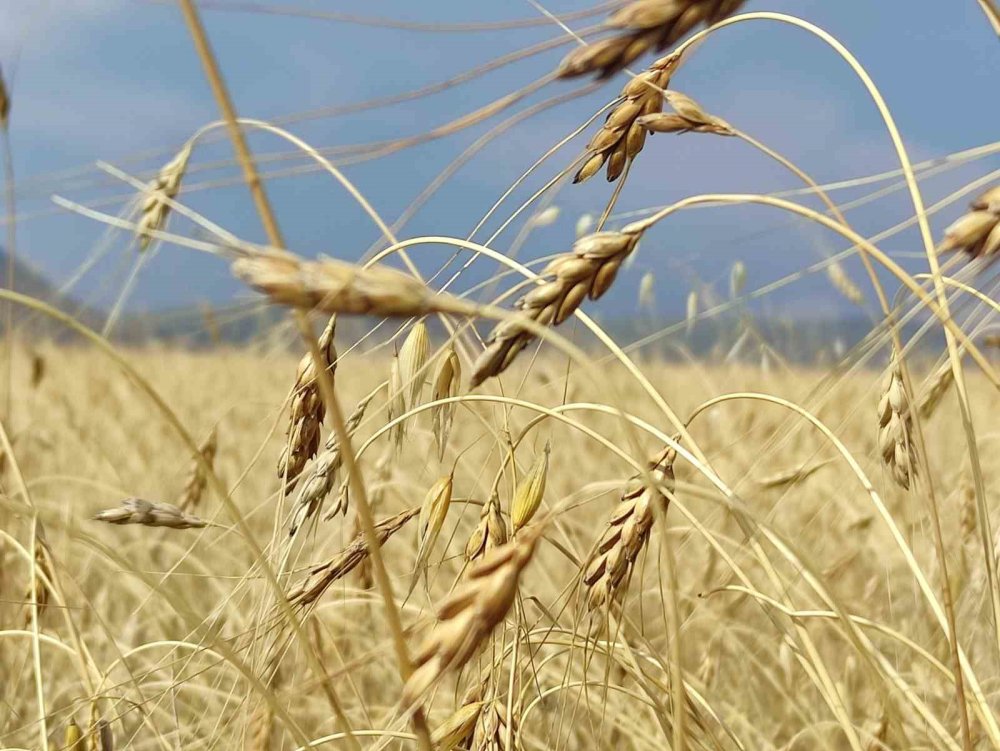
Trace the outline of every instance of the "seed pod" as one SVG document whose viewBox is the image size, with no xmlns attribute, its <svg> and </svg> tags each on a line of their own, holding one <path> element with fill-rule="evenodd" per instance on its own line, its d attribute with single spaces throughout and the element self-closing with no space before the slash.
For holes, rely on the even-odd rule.
<svg viewBox="0 0 1000 751">
<path fill-rule="evenodd" d="M 737 261 L 732 265 L 730 276 L 730 294 L 732 298 L 736 298 L 740 296 L 745 286 L 746 280 L 746 268 L 742 261 Z"/>
<path fill-rule="evenodd" d="M 826 269 L 827 276 L 835 289 L 842 294 L 845 298 L 854 303 L 860 305 L 864 304 L 864 296 L 861 290 L 849 277 L 843 267 L 839 262 L 833 262 L 828 265 Z"/>
<path fill-rule="evenodd" d="M 159 230 L 163 227 L 170 212 L 170 206 L 166 199 L 173 199 L 177 196 L 192 152 L 193 144 L 189 141 L 172 160 L 163 166 L 156 177 L 149 185 L 149 192 L 141 203 L 141 215 L 136 228 L 140 251 L 145 251 L 152 240 L 152 233 Z"/>
<path fill-rule="evenodd" d="M 687 296 L 686 307 L 686 334 L 690 336 L 696 321 L 698 309 L 698 293 L 693 289 Z"/>
<path fill-rule="evenodd" d="M 7 129 L 9 122 L 9 117 L 11 102 L 7 87 L 1 69 L 0 71 L 0 128 Z"/>
<path fill-rule="evenodd" d="M 134 524 L 152 527 L 161 527 L 177 529 L 184 529 L 205 527 L 207 522 L 197 517 L 186 513 L 172 504 L 151 502 L 135 497 L 122 500 L 118 508 L 103 510 L 94 516 L 92 520 L 117 525 L 129 525 Z"/>
<path fill-rule="evenodd" d="M 531 520 L 537 511 L 543 499 L 548 471 L 550 444 L 546 443 L 544 450 L 537 458 L 533 466 L 529 472 L 522 480 L 516 491 L 512 505 L 511 515 L 513 528 L 515 534 Z"/>
<path fill-rule="evenodd" d="M 955 251 L 965 251 L 971 258 L 992 256 L 1000 252 L 1000 186 L 994 186 L 970 204 L 971 211 L 962 216 L 946 229 L 944 238 L 938 247 L 938 252 Z"/>
</svg>

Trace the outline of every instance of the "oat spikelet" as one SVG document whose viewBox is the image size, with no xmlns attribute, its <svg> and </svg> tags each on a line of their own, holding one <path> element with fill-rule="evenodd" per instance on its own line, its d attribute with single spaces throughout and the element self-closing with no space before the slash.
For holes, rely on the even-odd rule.
<svg viewBox="0 0 1000 751">
<path fill-rule="evenodd" d="M 170 213 L 170 207 L 165 199 L 173 199 L 178 195 L 183 177 L 191 155 L 193 146 L 189 141 L 173 159 L 162 167 L 156 177 L 149 183 L 148 191 L 141 204 L 141 214 L 135 232 L 142 252 L 147 249 L 152 240 L 152 233 L 163 228 Z"/>
<path fill-rule="evenodd" d="M 207 484 L 207 473 L 196 457 L 191 464 L 186 482 L 177 504 L 184 511 L 195 508 L 200 502 Z M 208 437 L 199 448 L 199 453 L 204 462 L 209 468 L 213 467 L 218 445 L 218 437 L 217 428 L 213 428 Z"/>
<path fill-rule="evenodd" d="M 320 445 L 322 424 L 326 413 L 324 401 L 320 392 L 314 360 L 311 352 L 307 352 L 299 362 L 290 410 L 286 444 L 277 462 L 277 475 L 284 483 L 286 495 L 293 490 L 309 459 L 316 455 Z M 337 353 L 334 344 L 336 319 L 333 315 L 318 340 L 318 348 L 326 368 L 332 377 L 336 369 Z"/>
<path fill-rule="evenodd" d="M 421 506 L 418 523 L 419 535 L 419 541 L 416 559 L 417 570 L 425 563 L 439 536 L 451 504 L 453 489 L 454 473 L 438 479 L 428 491 Z"/>
<path fill-rule="evenodd" d="M 152 502 L 133 497 L 122 500 L 118 508 L 103 510 L 91 518 L 95 521 L 118 525 L 129 525 L 134 524 L 152 527 L 162 527 L 176 529 L 201 528 L 206 526 L 207 522 L 197 517 L 186 513 L 172 504 Z"/>
<path fill-rule="evenodd" d="M 895 482 L 904 489 L 910 489 L 911 480 L 916 472 L 916 454 L 912 439 L 912 417 L 910 413 L 910 401 L 905 389 L 898 361 L 893 360 L 878 407 L 879 425 L 878 443 L 883 462 L 890 471 Z"/>
<path fill-rule="evenodd" d="M 648 51 L 661 51 L 673 45 L 700 24 L 711 25 L 736 12 L 746 0 L 634 0 L 627 3 L 608 18 L 606 25 L 615 31 L 614 35 L 594 43 L 574 49 L 562 62 L 558 71 L 559 77 L 566 78 L 595 74 L 598 79 L 604 79 L 623 69 Z"/>
<path fill-rule="evenodd" d="M 454 296 L 435 292 L 419 281 L 396 270 L 380 265 L 364 267 L 327 258 L 309 262 L 290 254 L 269 252 L 242 257 L 233 263 L 232 271 L 241 280 L 269 297 L 275 303 L 332 314 L 369 315 L 392 317 L 417 317 L 437 312 L 473 315 L 478 311 L 474 305 Z"/>
<path fill-rule="evenodd" d="M 460 360 L 454 348 L 449 348 L 438 360 L 432 379 L 432 401 L 438 401 L 444 399 L 457 397 L 460 390 L 462 373 Z M 455 402 L 434 406 L 431 411 L 432 430 L 437 444 L 439 459 L 443 459 L 457 406 Z"/>
<path fill-rule="evenodd" d="M 84 751 L 85 745 L 82 731 L 75 719 L 71 719 L 67 725 L 64 734 L 64 740 L 62 748 L 63 751 Z"/>
<path fill-rule="evenodd" d="M 641 236 L 639 231 L 602 232 L 586 236 L 575 242 L 572 252 L 563 254 L 552 260 L 542 273 L 540 283 L 514 304 L 525 318 L 544 326 L 559 325 L 575 312 L 585 298 L 596 300 L 604 294 L 613 282 L 621 264 L 635 248 Z M 488 378 L 502 373 L 535 337 L 518 319 L 502 321 L 490 334 L 486 348 L 474 364 L 470 385 L 474 388 Z"/>
<path fill-rule="evenodd" d="M 843 267 L 839 262 L 832 262 L 826 268 L 826 274 L 832 286 L 845 298 L 853 303 L 861 306 L 864 302 L 864 296 L 860 288 L 851 279 Z"/>
<path fill-rule="evenodd" d="M 438 751 L 451 751 L 463 743 L 472 733 L 478 721 L 484 702 L 477 701 L 463 705 L 444 722 L 435 729 L 431 738 L 434 748 Z"/>
<path fill-rule="evenodd" d="M 477 525 L 467 543 L 465 551 L 466 560 L 471 563 L 476 561 L 495 548 L 501 546 L 507 542 L 507 528 L 501 513 L 499 498 L 495 493 L 484 506 Z"/>
<path fill-rule="evenodd" d="M 654 62 L 646 71 L 634 78 L 623 88 L 617 105 L 610 111 L 601 128 L 591 139 L 586 148 L 587 157 L 573 179 L 576 184 L 586 181 L 607 164 L 607 178 L 609 182 L 616 180 L 622 173 L 627 163 L 636 157 L 643 147 L 648 130 L 637 122 L 643 117 L 660 112 L 663 105 L 663 92 L 667 87 L 680 60 L 672 54 Z"/>
<path fill-rule="evenodd" d="M 677 452 L 669 446 L 649 461 L 648 474 L 639 474 L 631 479 L 609 519 L 606 529 L 596 547 L 593 557 L 584 570 L 583 582 L 587 589 L 587 609 L 595 610 L 620 598 L 624 593 L 625 585 L 649 537 L 658 505 L 665 512 L 668 501 L 661 488 L 672 492 L 674 487 L 674 463 Z"/>
<path fill-rule="evenodd" d="M 35 541 L 34 557 L 35 575 L 32 582 L 25 592 L 24 599 L 27 604 L 27 610 L 25 614 L 25 628 L 29 628 L 32 621 L 31 601 L 33 596 L 37 605 L 38 615 L 40 619 L 50 600 L 51 592 L 49 585 L 52 581 L 53 576 L 46 544 L 44 540 L 43 533 L 39 533 Z"/>
<path fill-rule="evenodd" d="M 521 535 L 515 540 L 492 551 L 468 568 L 465 577 L 437 607 L 437 619 L 414 658 L 416 668 L 403 687 L 402 702 L 405 707 L 413 707 L 424 699 L 428 690 L 445 672 L 458 670 L 476 654 L 482 644 L 505 617 L 514 601 L 521 572 L 531 559 L 540 531 L 536 529 Z"/>
<path fill-rule="evenodd" d="M 300 489 L 297 504 L 297 509 L 288 533 L 292 536 L 303 523 L 317 513 L 334 486 L 342 461 L 340 446 L 336 433 L 331 433 L 322 452 L 312 467 L 311 473 Z M 379 390 L 375 390 L 359 402 L 348 418 L 345 425 L 349 436 L 353 436 L 364 417 L 366 410 Z M 338 502 L 330 512 L 329 517 L 339 514 L 346 514 L 347 505 Z"/>
<path fill-rule="evenodd" d="M 963 215 L 945 230 L 944 238 L 938 247 L 938 252 L 963 251 L 973 258 L 995 256 L 1000 250 L 1000 184 L 987 191 L 970 204 L 970 211 Z"/>
<path fill-rule="evenodd" d="M 289 591 L 287 595 L 288 601 L 294 605 L 304 606 L 314 602 L 334 583 L 352 571 L 369 557 L 369 549 L 364 534 L 360 531 L 346 547 L 327 561 L 312 568 L 304 581 Z M 389 539 L 419 513 L 420 508 L 412 508 L 379 522 L 375 527 L 380 547 L 384 545 Z"/>
<path fill-rule="evenodd" d="M 403 400 L 402 406 L 405 412 L 420 404 L 422 391 L 427 375 L 426 370 L 430 352 L 430 342 L 426 325 L 423 321 L 418 321 L 412 328 L 399 351 L 399 375 Z"/>
<path fill-rule="evenodd" d="M 667 91 L 666 96 L 667 102 L 674 108 L 674 112 L 646 114 L 636 118 L 635 126 L 651 133 L 685 133 L 689 132 L 708 133 L 723 136 L 732 136 L 736 134 L 731 126 L 722 119 L 709 114 L 693 99 L 677 91 Z"/>
<path fill-rule="evenodd" d="M 548 472 L 551 447 L 547 441 L 543 451 L 536 459 L 532 467 L 516 489 L 511 509 L 511 517 L 514 534 L 531 521 L 541 504 L 544 494 Z"/>
</svg>

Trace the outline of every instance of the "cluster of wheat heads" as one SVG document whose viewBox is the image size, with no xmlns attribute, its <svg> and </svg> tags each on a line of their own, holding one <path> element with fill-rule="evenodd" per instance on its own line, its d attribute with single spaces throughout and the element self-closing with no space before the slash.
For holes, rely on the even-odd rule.
<svg viewBox="0 0 1000 751">
<path fill-rule="evenodd" d="M 637 362 L 591 321 L 607 351 L 573 345 L 557 329 L 607 293 L 640 240 L 680 207 L 613 229 L 586 227 L 569 250 L 553 257 L 512 306 L 481 304 L 378 262 L 360 265 L 219 239 L 235 275 L 275 304 L 329 320 L 318 337 L 303 330 L 298 362 L 233 351 L 210 355 L 153 348 L 125 355 L 106 344 L 49 358 L 85 378 L 39 380 L 28 432 L 0 436 L 8 466 L 3 511 L 29 532 L 2 532 L 0 646 L 6 689 L 2 743 L 24 748 L 351 748 L 522 749 L 557 748 L 814 749 L 1000 748 L 995 677 L 1000 669 L 1000 599 L 994 534 L 1000 465 L 975 428 L 1000 411 L 996 375 L 984 350 L 997 306 L 982 270 L 995 254 L 1000 207 L 993 187 L 929 251 L 963 250 L 980 274 L 909 276 L 840 218 L 770 199 L 770 204 L 825 223 L 897 276 L 904 295 L 837 371 L 785 367 L 777 374 L 743 364 Z M 734 127 L 668 86 L 690 46 L 671 52 L 629 79 L 585 148 L 577 183 L 606 167 L 619 192 L 649 133 L 739 134 Z M 719 0 L 641 0 L 621 4 L 608 21 L 609 36 L 566 57 L 558 75 L 620 75 L 645 52 L 668 48 L 699 27 L 703 36 L 744 4 Z M 161 235 L 192 152 L 187 145 L 148 188 L 136 231 L 143 247 Z M 927 369 L 902 322 L 914 317 L 954 338 L 947 353 Z M 366 354 L 337 322 L 362 316 L 387 319 L 393 333 Z M 845 297 L 860 303 L 862 292 L 838 265 L 830 278 Z M 746 267 L 733 266 L 731 298 L 744 294 Z M 472 328 L 482 319 L 494 328 L 482 343 Z M 698 318 L 699 298 L 692 292 L 688 319 Z M 875 389 L 873 371 L 884 364 L 887 375 Z M 518 355 L 534 342 L 538 358 Z M 101 369 L 104 357 L 125 372 Z"/>
</svg>

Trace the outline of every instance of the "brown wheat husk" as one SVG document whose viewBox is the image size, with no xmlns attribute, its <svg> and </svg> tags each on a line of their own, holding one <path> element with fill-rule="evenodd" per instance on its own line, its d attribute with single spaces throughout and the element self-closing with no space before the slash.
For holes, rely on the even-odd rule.
<svg viewBox="0 0 1000 751">
<path fill-rule="evenodd" d="M 913 428 L 909 397 L 906 391 L 898 361 L 894 358 L 889 371 L 878 406 L 879 428 L 878 444 L 882 459 L 896 483 L 904 489 L 909 489 L 917 468 L 916 453 L 913 441 Z"/>
<path fill-rule="evenodd" d="M 540 282 L 514 305 L 523 317 L 543 326 L 557 326 L 573 314 L 586 297 L 595 300 L 602 296 L 612 284 L 621 264 L 635 248 L 641 236 L 641 232 L 601 232 L 583 237 L 574 244 L 572 252 L 563 254 L 552 260 L 542 273 Z M 474 388 L 488 378 L 501 374 L 535 337 L 517 318 L 504 321 L 494 328 L 488 339 L 486 348 L 473 365 L 471 384 Z"/>
<path fill-rule="evenodd" d="M 201 528 L 206 526 L 207 522 L 195 516 L 186 513 L 181 509 L 172 504 L 152 502 L 134 497 L 122 500 L 118 508 L 104 510 L 96 514 L 92 520 L 117 525 L 137 525 L 178 529 Z"/>
<path fill-rule="evenodd" d="M 314 359 L 311 353 L 306 353 L 299 362 L 289 416 L 286 444 L 277 462 L 277 475 L 284 483 L 286 495 L 293 490 L 308 461 L 317 453 L 320 444 L 322 425 L 326 413 L 325 404 L 320 393 Z M 337 354 L 334 342 L 337 317 L 332 316 L 318 340 L 318 347 L 325 368 L 332 377 L 336 369 Z"/>
<path fill-rule="evenodd" d="M 293 535 L 303 523 L 317 513 L 336 482 L 337 476 L 342 463 L 342 455 L 340 445 L 335 433 L 331 433 L 322 452 L 314 463 L 311 473 L 302 486 L 299 493 L 296 511 L 289 529 L 289 534 Z M 378 391 L 376 389 L 358 403 L 346 422 L 346 428 L 349 436 L 353 436 L 364 417 L 366 410 Z M 347 505 L 338 502 L 331 511 L 329 515 L 346 514 Z"/>
<path fill-rule="evenodd" d="M 364 534 L 357 534 L 346 547 L 326 562 L 312 568 L 304 581 L 288 592 L 287 600 L 294 605 L 303 606 L 313 603 L 334 583 L 345 576 L 367 559 L 370 553 Z M 420 512 L 420 507 L 415 507 L 397 514 L 378 523 L 375 528 L 380 546 L 384 545 L 389 539 Z"/>
<path fill-rule="evenodd" d="M 7 129 L 9 122 L 9 116 L 11 105 L 11 99 L 1 69 L 0 71 L 0 128 Z"/>
<path fill-rule="evenodd" d="M 583 582 L 587 588 L 586 607 L 590 610 L 595 610 L 621 598 L 639 556 L 647 542 L 654 522 L 657 507 L 665 511 L 669 502 L 662 489 L 672 492 L 674 487 L 673 465 L 677 454 L 675 449 L 668 446 L 650 460 L 647 473 L 633 477 L 609 519 L 606 529 L 596 546 L 594 554 L 584 571 Z"/>
<path fill-rule="evenodd" d="M 405 707 L 414 708 L 424 699 L 428 690 L 445 672 L 458 670 L 476 654 L 482 644 L 506 615 L 514 601 L 521 572 L 531 559 L 539 534 L 538 529 L 525 532 L 517 539 L 493 550 L 467 569 L 465 577 L 437 607 L 437 619 L 414 658 L 415 669 L 403 687 L 402 702 Z"/>
<path fill-rule="evenodd" d="M 574 183 L 584 182 L 598 172 L 602 166 L 607 165 L 607 178 L 609 182 L 616 180 L 623 172 L 627 163 L 636 157 L 643 148 L 648 130 L 636 122 L 642 117 L 657 113 L 662 109 L 664 93 L 679 62 L 679 58 L 673 54 L 656 61 L 645 71 L 630 81 L 622 90 L 618 104 L 610 111 L 602 127 L 591 139 L 586 148 L 586 159 L 574 177 Z"/>
<path fill-rule="evenodd" d="M 475 562 L 492 550 L 505 544 L 508 540 L 507 527 L 501 514 L 500 503 L 498 495 L 494 494 L 483 507 L 476 527 L 467 542 L 465 553 L 466 560 L 471 563 Z"/>
<path fill-rule="evenodd" d="M 460 360 L 454 348 L 450 348 L 438 360 L 432 380 L 432 400 L 437 401 L 456 397 L 460 391 L 462 370 Z M 431 410 L 432 430 L 438 450 L 439 459 L 443 459 L 457 406 L 454 402 L 434 406 Z"/>
<path fill-rule="evenodd" d="M 563 78 L 594 75 L 599 79 L 605 79 L 626 67 L 642 55 L 650 51 L 661 51 L 673 45 L 699 25 L 712 25 L 734 13 L 744 4 L 745 0 L 632 0 L 609 17 L 606 25 L 617 32 L 612 36 L 576 49 L 563 59 L 557 74 Z"/>
<path fill-rule="evenodd" d="M 963 251 L 972 258 L 992 257 L 1000 253 L 1000 184 L 985 192 L 970 204 L 970 211 L 962 216 L 946 229 L 943 240 L 938 247 L 938 252 Z"/>
</svg>

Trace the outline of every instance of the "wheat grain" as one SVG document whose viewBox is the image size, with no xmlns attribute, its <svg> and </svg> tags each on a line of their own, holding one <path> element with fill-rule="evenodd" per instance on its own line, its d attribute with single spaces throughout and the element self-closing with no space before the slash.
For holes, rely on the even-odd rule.
<svg viewBox="0 0 1000 751">
<path fill-rule="evenodd" d="M 328 587 L 349 573 L 369 557 L 370 552 L 364 533 L 358 533 L 346 547 L 327 561 L 312 568 L 304 581 L 289 591 L 287 595 L 288 601 L 294 605 L 303 606 L 313 603 L 325 592 Z M 379 522 L 375 527 L 380 547 L 386 543 L 389 539 L 419 513 L 420 508 L 412 508 Z"/>
<path fill-rule="evenodd" d="M 696 102 L 692 98 L 677 91 L 667 91 L 665 95 L 667 102 L 674 108 L 674 112 L 666 113 L 658 112 L 650 114 L 644 114 L 636 119 L 635 126 L 651 133 L 672 133 L 676 134 L 689 132 L 706 133 L 723 136 L 734 136 L 736 133 L 730 125 L 720 118 L 709 114 Z"/>
<path fill-rule="evenodd" d="M 829 280 L 833 287 L 844 297 L 848 300 L 858 305 L 864 304 L 864 296 L 861 290 L 850 278 L 843 267 L 839 262 L 832 262 L 826 268 L 826 273 Z"/>
<path fill-rule="evenodd" d="M 154 180 L 149 183 L 148 190 L 141 204 L 141 214 L 136 227 L 136 234 L 139 244 L 140 250 L 146 250 L 153 239 L 153 233 L 163 228 L 170 213 L 170 207 L 167 199 L 173 200 L 178 195 L 185 171 L 192 152 L 193 145 L 187 142 L 174 158 L 162 167 Z"/>
<path fill-rule="evenodd" d="M 462 744 L 472 733 L 478 721 L 484 702 L 477 701 L 463 705 L 443 723 L 437 727 L 432 735 L 432 741 L 437 751 L 451 751 Z"/>
<path fill-rule="evenodd" d="M 616 180 L 622 173 L 627 163 L 636 157 L 643 147 L 648 130 L 638 123 L 644 117 L 658 112 L 662 109 L 664 93 L 679 62 L 679 58 L 671 55 L 656 61 L 644 72 L 630 81 L 622 90 L 617 104 L 609 113 L 602 127 L 588 142 L 585 161 L 574 177 L 574 183 L 585 182 L 607 164 L 607 178 L 609 182 Z"/>
<path fill-rule="evenodd" d="M 711 25 L 736 12 L 746 0 L 632 0 L 610 16 L 606 25 L 616 31 L 615 35 L 572 51 L 562 62 L 557 72 L 560 77 L 567 78 L 595 74 L 598 79 L 604 79 L 623 69 L 648 51 L 661 51 L 674 44 L 700 24 Z"/>
<path fill-rule="evenodd" d="M 473 751 L 506 751 L 508 747 L 508 738 L 517 739 L 519 720 L 515 711 L 515 716 L 511 718 L 507 705 L 499 699 L 492 699 L 482 709 L 473 734 L 472 742 L 469 748 Z"/>
<path fill-rule="evenodd" d="M 201 528 L 206 526 L 207 522 L 195 516 L 189 515 L 176 506 L 171 504 L 150 502 L 136 497 L 131 497 L 121 501 L 118 508 L 104 510 L 96 514 L 92 520 L 117 525 L 129 525 L 134 524 L 152 527 L 162 527 L 176 529 Z"/>
<path fill-rule="evenodd" d="M 316 455 L 320 445 L 322 424 L 326 413 L 325 404 L 320 392 L 314 358 L 309 351 L 299 361 L 290 409 L 286 443 L 277 462 L 277 477 L 282 480 L 286 494 L 293 490 L 309 459 Z M 317 346 L 325 368 L 332 377 L 336 370 L 337 354 L 334 343 L 337 317 L 332 316 L 320 337 Z"/>
<path fill-rule="evenodd" d="M 289 529 L 291 537 L 303 523 L 317 513 L 336 482 L 337 476 L 342 463 L 342 455 L 339 442 L 335 433 L 331 433 L 325 445 L 324 450 L 318 457 L 312 468 L 311 473 L 300 489 L 297 501 L 297 509 Z M 349 436 L 353 436 L 363 419 L 368 406 L 382 387 L 379 387 L 362 399 L 357 405 L 346 421 L 346 428 Z M 346 501 L 343 505 L 339 503 L 331 510 L 330 516 L 347 512 Z"/>
<path fill-rule="evenodd" d="M 882 459 L 897 484 L 906 490 L 910 488 L 912 478 L 916 472 L 916 457 L 912 434 L 912 416 L 910 412 L 910 401 L 906 392 L 898 362 L 894 356 L 878 406 L 879 428 L 878 444 Z"/>
<path fill-rule="evenodd" d="M 586 297 L 595 300 L 601 297 L 611 285 L 623 261 L 635 248 L 641 236 L 641 231 L 629 232 L 602 232 L 586 236 L 575 242 L 572 252 L 560 255 L 548 264 L 538 285 L 514 304 L 516 308 L 526 318 L 540 325 L 559 325 L 575 311 Z M 501 322 L 491 333 L 486 347 L 474 364 L 471 384 L 474 388 L 488 378 L 502 373 L 535 336 L 517 318 Z"/>
<path fill-rule="evenodd" d="M 402 696 L 403 705 L 412 708 L 425 697 L 426 692 L 445 672 L 459 670 L 476 652 L 498 623 L 504 619 L 514 600 L 521 572 L 531 559 L 540 533 L 535 529 L 492 551 L 467 569 L 465 577 L 437 607 L 437 620 L 414 658 L 416 668 L 404 685 Z"/>
<path fill-rule="evenodd" d="M 494 493 L 488 502 L 484 505 L 477 525 L 467 542 L 465 553 L 466 560 L 471 563 L 478 560 L 491 550 L 502 545 L 507 542 L 507 528 L 501 513 L 499 497 Z"/>
<path fill-rule="evenodd" d="M 418 317 L 433 313 L 453 313 L 463 315 L 476 315 L 476 306 L 453 296 L 435 292 L 419 281 L 393 269 L 378 265 L 362 267 L 331 259 L 306 261 L 289 254 L 270 252 L 241 257 L 232 263 L 232 272 L 246 283 L 269 297 L 273 302 L 306 310 L 314 310 L 330 314 L 371 315 L 390 317 Z"/>
<path fill-rule="evenodd" d="M 588 589 L 586 604 L 589 609 L 594 610 L 619 599 L 624 592 L 624 585 L 634 568 L 636 562 L 648 539 L 655 517 L 657 506 L 664 512 L 669 502 L 663 491 L 674 492 L 674 474 L 673 465 L 677 455 L 675 449 L 668 446 L 650 460 L 647 473 L 637 475 L 631 479 L 609 519 L 606 530 L 596 546 L 594 555 L 584 570 L 583 582 Z"/>
<path fill-rule="evenodd" d="M 996 186 L 983 194 L 969 205 L 971 210 L 962 216 L 946 229 L 943 241 L 938 246 L 938 252 L 957 251 L 964 251 L 971 257 L 990 257 L 1000 252 L 1000 186 Z"/>
<path fill-rule="evenodd" d="M 212 468 L 217 451 L 218 437 L 217 428 L 213 428 L 208 437 L 199 448 L 200 462 L 196 456 L 192 461 L 185 484 L 177 504 L 182 511 L 195 508 L 200 502 L 207 484 L 207 470 Z M 203 462 L 207 467 L 203 466 Z"/>
</svg>

